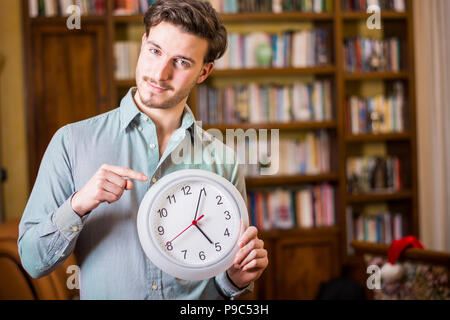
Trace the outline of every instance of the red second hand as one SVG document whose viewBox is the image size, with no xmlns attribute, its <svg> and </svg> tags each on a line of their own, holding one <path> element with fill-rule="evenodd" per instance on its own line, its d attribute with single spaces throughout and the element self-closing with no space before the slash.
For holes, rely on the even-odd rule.
<svg viewBox="0 0 450 320">
<path fill-rule="evenodd" d="M 192 225 L 190 225 L 180 233 L 173 239 L 171 241 L 167 242 L 165 246 L 167 247 L 170 244 L 177 238 L 187 230 L 194 225 L 196 225 L 198 221 L 202 219 L 204 216 L 205 215 L 201 215 L 197 220 L 193 220 L 191 224 Z"/>
</svg>

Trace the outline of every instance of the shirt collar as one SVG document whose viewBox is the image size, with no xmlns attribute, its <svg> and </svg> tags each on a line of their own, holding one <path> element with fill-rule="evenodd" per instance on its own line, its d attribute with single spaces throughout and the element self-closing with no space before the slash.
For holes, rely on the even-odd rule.
<svg viewBox="0 0 450 320">
<path fill-rule="evenodd" d="M 136 91 L 136 87 L 132 87 L 128 92 L 121 101 L 120 106 L 120 122 L 121 120 L 120 129 L 125 130 L 135 118 L 139 115 L 144 115 L 138 108 L 134 100 L 133 96 Z M 182 118 L 181 128 L 187 130 L 191 130 L 195 122 L 194 114 L 186 103 L 183 113 Z"/>
</svg>

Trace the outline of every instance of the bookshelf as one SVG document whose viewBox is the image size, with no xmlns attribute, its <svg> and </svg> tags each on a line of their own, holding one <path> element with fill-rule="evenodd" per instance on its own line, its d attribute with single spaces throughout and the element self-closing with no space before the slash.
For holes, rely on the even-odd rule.
<svg viewBox="0 0 450 320">
<path fill-rule="evenodd" d="M 334 187 L 335 224 L 331 226 L 319 226 L 311 228 L 295 228 L 291 230 L 266 230 L 261 233 L 269 253 L 270 265 L 255 290 L 254 298 L 267 299 L 279 298 L 310 299 L 314 298 L 320 283 L 337 276 L 344 264 L 355 265 L 355 259 L 350 247 L 348 216 L 349 207 L 355 212 L 379 210 L 400 213 L 404 218 L 405 234 L 419 235 L 418 222 L 417 151 L 415 99 L 413 19 L 412 0 L 405 0 L 406 10 L 401 12 L 383 10 L 381 14 L 382 30 L 364 30 L 365 21 L 370 15 L 363 12 L 344 10 L 344 0 L 334 0 L 330 12 L 288 12 L 276 13 L 260 12 L 232 14 L 222 13 L 221 18 L 230 31 L 244 33 L 254 29 L 276 32 L 288 28 L 323 28 L 329 32 L 328 51 L 328 64 L 304 67 L 233 69 L 215 70 L 205 84 L 211 86 L 237 82 L 249 83 L 268 77 L 267 83 L 283 81 L 281 85 L 288 85 L 300 79 L 306 82 L 326 80 L 331 83 L 332 118 L 321 121 L 314 120 L 281 122 L 235 123 L 203 124 L 203 129 L 280 129 L 280 135 L 292 136 L 321 130 L 327 133 L 330 139 L 330 172 L 254 177 L 248 177 L 246 181 L 248 192 L 281 188 L 299 191 L 303 186 L 328 184 Z M 27 96 L 29 151 L 32 155 L 30 163 L 30 186 L 33 184 L 44 148 L 57 127 L 85 118 L 92 113 L 98 113 L 116 108 L 123 94 L 135 83 L 133 79 L 115 79 L 114 42 L 126 40 L 139 41 L 143 33 L 142 16 L 134 14 L 118 16 L 114 14 L 114 1 L 105 0 L 104 14 L 82 16 L 82 25 L 88 28 L 77 31 L 68 31 L 65 27 L 66 17 L 29 17 L 29 0 L 23 0 L 26 76 L 29 92 Z M 94 106 L 83 114 L 71 115 L 53 121 L 54 125 L 44 132 L 35 130 L 38 125 L 33 117 L 46 103 L 35 84 L 36 72 L 32 67 L 32 57 L 39 48 L 34 37 L 56 30 L 63 35 L 85 35 L 93 30 L 100 30 L 97 34 L 104 46 L 94 51 L 92 59 L 100 57 L 104 64 L 97 72 L 103 85 L 101 92 L 92 98 L 93 104 L 100 102 L 100 107 Z M 386 95 L 386 90 L 396 82 L 402 82 L 404 89 L 405 111 L 402 116 L 405 123 L 404 131 L 396 132 L 352 134 L 348 131 L 349 112 L 346 99 L 351 95 L 367 98 L 376 95 Z M 402 188 L 398 190 L 379 190 L 363 194 L 348 194 L 347 189 L 347 162 L 349 157 L 397 156 L 401 162 L 401 175 Z M 379 39 L 396 37 L 400 44 L 400 71 L 381 71 L 350 73 L 344 67 L 344 40 L 358 36 Z M 197 113 L 198 90 L 193 91 L 188 104 Z M 51 84 L 57 87 L 59 82 L 55 80 Z M 50 112 L 45 117 L 53 117 Z"/>
</svg>

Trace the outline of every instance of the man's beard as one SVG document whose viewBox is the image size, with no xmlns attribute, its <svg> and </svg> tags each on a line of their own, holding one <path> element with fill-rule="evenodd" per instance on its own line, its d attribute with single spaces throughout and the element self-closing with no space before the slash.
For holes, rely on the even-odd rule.
<svg viewBox="0 0 450 320">
<path fill-rule="evenodd" d="M 187 97 L 195 86 L 198 79 L 195 79 L 192 83 L 187 86 L 173 96 L 164 101 L 158 103 L 152 98 L 156 97 L 156 94 L 149 92 L 149 95 L 147 97 L 143 97 L 140 91 L 138 90 L 139 97 L 143 105 L 149 108 L 169 109 L 176 106 Z M 156 82 L 150 81 L 154 84 Z"/>
</svg>

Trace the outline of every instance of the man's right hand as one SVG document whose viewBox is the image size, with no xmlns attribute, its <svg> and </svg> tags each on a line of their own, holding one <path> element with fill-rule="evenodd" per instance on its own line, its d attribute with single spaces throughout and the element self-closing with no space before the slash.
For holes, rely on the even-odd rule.
<svg viewBox="0 0 450 320">
<path fill-rule="evenodd" d="M 131 190 L 133 187 L 133 182 L 124 178 L 136 179 L 134 180 L 147 181 L 148 177 L 141 173 L 135 171 L 128 168 L 104 164 L 100 168 L 83 188 L 74 194 L 71 201 L 71 208 L 81 217 L 99 206 L 103 202 L 113 203 L 119 200 L 125 190 Z"/>
</svg>

